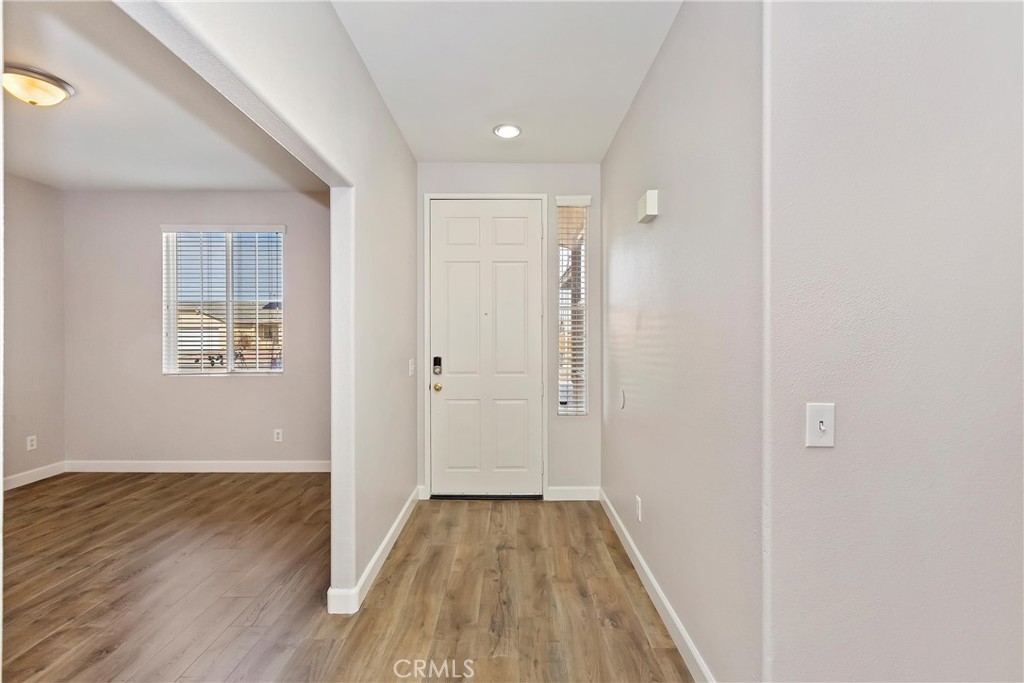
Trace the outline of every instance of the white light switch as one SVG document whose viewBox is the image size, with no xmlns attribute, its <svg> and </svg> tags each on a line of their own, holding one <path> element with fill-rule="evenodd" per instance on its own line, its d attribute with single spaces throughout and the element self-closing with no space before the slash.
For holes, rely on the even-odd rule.
<svg viewBox="0 0 1024 683">
<path fill-rule="evenodd" d="M 416 365 L 415 364 L 415 359 L 408 359 L 408 376 L 413 377 L 415 374 Z"/>
<path fill-rule="evenodd" d="M 806 447 L 834 447 L 835 440 L 834 436 L 835 422 L 835 403 L 807 403 L 806 408 Z"/>
</svg>

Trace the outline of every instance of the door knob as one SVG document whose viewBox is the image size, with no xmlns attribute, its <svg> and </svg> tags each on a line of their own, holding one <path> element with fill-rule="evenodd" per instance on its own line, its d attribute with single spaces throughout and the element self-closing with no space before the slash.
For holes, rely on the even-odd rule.
<svg viewBox="0 0 1024 683">
<path fill-rule="evenodd" d="M 442 385 L 439 383 L 435 383 L 433 386 L 433 390 L 436 392 L 440 392 L 442 389 Z"/>
</svg>

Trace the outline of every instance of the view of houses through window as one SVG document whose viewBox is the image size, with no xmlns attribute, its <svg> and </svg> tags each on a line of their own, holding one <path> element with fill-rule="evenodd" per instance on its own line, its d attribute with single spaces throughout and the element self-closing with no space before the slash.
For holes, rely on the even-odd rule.
<svg viewBox="0 0 1024 683">
<path fill-rule="evenodd" d="M 558 343 L 559 357 L 559 415 L 587 415 L 587 329 L 586 262 L 587 206 L 558 206 L 559 271 L 559 297 L 558 301 L 559 333 Z"/>
<path fill-rule="evenodd" d="M 283 232 L 211 232 L 182 231 L 164 233 L 164 372 L 210 374 L 234 372 L 273 372 L 283 370 Z"/>
</svg>

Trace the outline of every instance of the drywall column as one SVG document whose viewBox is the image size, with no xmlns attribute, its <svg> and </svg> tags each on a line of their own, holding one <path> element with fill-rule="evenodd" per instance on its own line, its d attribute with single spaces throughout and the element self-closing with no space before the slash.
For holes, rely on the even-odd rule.
<svg viewBox="0 0 1024 683">
<path fill-rule="evenodd" d="M 354 247 L 354 191 L 350 188 L 331 188 L 330 280 L 331 296 L 331 585 L 328 595 L 330 612 L 351 613 L 359 607 L 350 590 L 356 583 L 355 526 L 355 433 L 353 428 L 355 417 L 355 359 L 354 355 L 355 315 L 352 293 L 355 278 Z"/>
</svg>

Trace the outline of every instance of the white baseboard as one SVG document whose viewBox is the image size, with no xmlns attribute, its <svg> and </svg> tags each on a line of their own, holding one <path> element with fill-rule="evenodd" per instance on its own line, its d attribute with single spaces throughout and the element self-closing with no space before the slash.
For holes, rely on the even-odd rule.
<svg viewBox="0 0 1024 683">
<path fill-rule="evenodd" d="M 551 501 L 596 501 L 600 500 L 600 486 L 586 487 L 572 487 L 556 486 L 547 488 L 544 494 L 544 499 Z M 419 500 L 425 500 L 430 499 L 430 493 L 425 485 L 418 486 L 419 492 Z"/>
<path fill-rule="evenodd" d="M 359 610 L 363 601 L 399 536 L 420 497 L 421 487 L 416 487 L 403 507 L 355 586 L 351 588 L 343 588 L 329 587 L 327 595 L 327 602 L 328 612 L 334 614 L 354 614 Z"/>
<path fill-rule="evenodd" d="M 550 486 L 545 490 L 544 499 L 550 501 L 595 501 L 600 500 L 600 496 L 601 490 L 599 486 L 587 487 L 578 487 Z"/>
<path fill-rule="evenodd" d="M 264 473 L 309 472 L 330 472 L 330 460 L 277 461 L 263 460 L 181 461 L 144 461 L 140 460 L 128 461 L 104 460 L 69 460 L 64 463 L 67 472 L 135 472 L 158 473 L 191 473 L 241 472 Z"/>
<path fill-rule="evenodd" d="M 64 460 L 54 463 L 9 476 L 4 478 L 4 491 L 9 490 L 66 472 Z"/>
<path fill-rule="evenodd" d="M 695 681 L 714 683 L 715 680 L 707 664 L 698 651 L 692 640 L 633 541 L 612 504 L 602 488 L 600 492 L 600 499 L 616 532 L 619 537 L 656 608 L 666 625 L 673 640 L 684 659 L 689 670 Z"/>
<path fill-rule="evenodd" d="M 330 461 L 324 460 L 300 461 L 122 461 L 70 460 L 55 463 L 12 475 L 4 478 L 4 491 L 9 490 L 66 472 L 128 472 L 167 473 L 204 472 L 208 473 L 223 472 L 279 473 L 294 472 L 330 472 Z"/>
<path fill-rule="evenodd" d="M 358 597 L 356 589 L 345 589 L 329 587 L 327 593 L 327 610 L 329 614 L 349 615 L 357 613 L 361 602 Z"/>
</svg>

